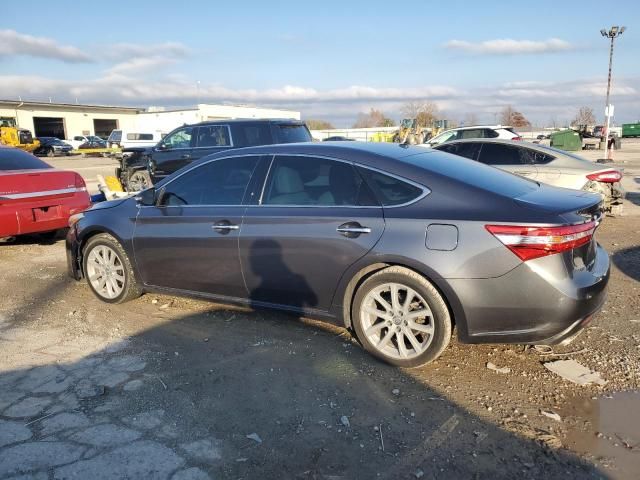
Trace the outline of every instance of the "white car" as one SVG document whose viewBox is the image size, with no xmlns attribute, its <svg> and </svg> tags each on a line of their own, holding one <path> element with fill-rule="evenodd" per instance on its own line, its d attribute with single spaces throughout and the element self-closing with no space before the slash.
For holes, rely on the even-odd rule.
<svg viewBox="0 0 640 480">
<path fill-rule="evenodd" d="M 527 178 L 554 186 L 600 193 L 603 197 L 605 210 L 619 214 L 625 193 L 621 183 L 623 172 L 617 168 L 607 167 L 585 159 L 573 153 L 529 142 L 494 139 L 472 139 L 444 143 L 433 148 L 493 166 Z"/>
<path fill-rule="evenodd" d="M 520 135 L 511 126 L 493 125 L 481 125 L 464 127 L 447 130 L 426 141 L 422 146 L 433 147 L 448 142 L 457 140 L 486 138 L 510 140 L 521 140 Z"/>
<path fill-rule="evenodd" d="M 63 140 L 72 146 L 74 150 L 78 150 L 81 145 L 87 143 L 104 143 L 104 140 L 99 137 L 91 135 L 78 135 L 73 137 L 73 139 Z"/>
</svg>

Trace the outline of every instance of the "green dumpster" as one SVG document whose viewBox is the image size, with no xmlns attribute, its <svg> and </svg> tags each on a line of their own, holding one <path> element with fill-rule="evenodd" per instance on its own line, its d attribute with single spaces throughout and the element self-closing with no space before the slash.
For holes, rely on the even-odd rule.
<svg viewBox="0 0 640 480">
<path fill-rule="evenodd" d="M 634 137 L 639 137 L 640 135 L 640 122 L 632 124 L 623 124 L 622 127 L 622 136 L 623 138 Z"/>
<path fill-rule="evenodd" d="M 553 133 L 550 138 L 551 142 L 550 145 L 555 148 L 561 149 L 567 151 L 577 151 L 582 149 L 582 140 L 578 132 L 569 129 Z"/>
</svg>

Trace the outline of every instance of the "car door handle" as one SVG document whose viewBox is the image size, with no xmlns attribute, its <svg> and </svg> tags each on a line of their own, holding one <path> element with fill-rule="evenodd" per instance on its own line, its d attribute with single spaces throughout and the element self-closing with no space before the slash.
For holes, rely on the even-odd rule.
<svg viewBox="0 0 640 480">
<path fill-rule="evenodd" d="M 358 222 L 348 222 L 337 227 L 336 231 L 341 234 L 349 238 L 356 238 L 362 234 L 367 234 L 371 233 L 371 228 L 360 225 Z"/>
<path fill-rule="evenodd" d="M 216 223 L 212 226 L 212 228 L 220 233 L 226 234 L 234 230 L 239 230 L 239 225 L 232 224 L 228 221 L 224 220 Z"/>
</svg>

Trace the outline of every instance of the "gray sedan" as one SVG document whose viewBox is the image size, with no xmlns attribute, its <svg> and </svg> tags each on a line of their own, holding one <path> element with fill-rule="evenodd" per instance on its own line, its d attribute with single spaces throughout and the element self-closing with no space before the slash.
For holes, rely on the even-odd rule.
<svg viewBox="0 0 640 480">
<path fill-rule="evenodd" d="M 471 139 L 451 142 L 434 147 L 439 150 L 458 155 L 554 186 L 594 192 L 603 195 L 605 211 L 615 213 L 620 210 L 625 193 L 621 183 L 622 173 L 619 169 L 605 166 L 585 159 L 573 153 L 538 144 L 521 141 L 490 139 Z"/>
<path fill-rule="evenodd" d="M 458 156 L 418 147 L 356 142 L 326 142 L 318 144 L 269 145 L 218 153 L 186 167 L 134 198 L 103 202 L 72 218 L 66 244 L 69 270 L 74 279 L 85 278 L 93 293 L 105 303 L 122 303 L 149 291 L 198 296 L 217 301 L 284 310 L 304 315 L 337 320 L 353 331 L 365 349 L 386 362 L 403 367 L 417 366 L 436 359 L 449 343 L 454 327 L 461 342 L 561 343 L 572 339 L 604 303 L 609 275 L 609 257 L 593 238 L 602 216 L 599 195 L 545 186 Z"/>
</svg>

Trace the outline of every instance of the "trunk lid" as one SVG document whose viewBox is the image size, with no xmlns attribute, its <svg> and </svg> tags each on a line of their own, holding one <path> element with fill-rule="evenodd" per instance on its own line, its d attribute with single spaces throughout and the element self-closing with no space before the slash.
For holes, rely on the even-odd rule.
<svg viewBox="0 0 640 480">
<path fill-rule="evenodd" d="M 72 196 L 78 191 L 85 188 L 84 181 L 74 172 L 51 169 L 43 169 L 39 170 L 5 171 L 0 174 L 0 203 L 19 202 L 24 202 L 36 200 L 53 200 Z"/>
<path fill-rule="evenodd" d="M 600 195 L 588 192 L 562 188 L 545 185 L 540 185 L 539 188 L 525 193 L 513 199 L 518 205 L 529 208 L 557 214 L 574 213 L 591 209 L 600 204 L 601 200 Z"/>
</svg>

